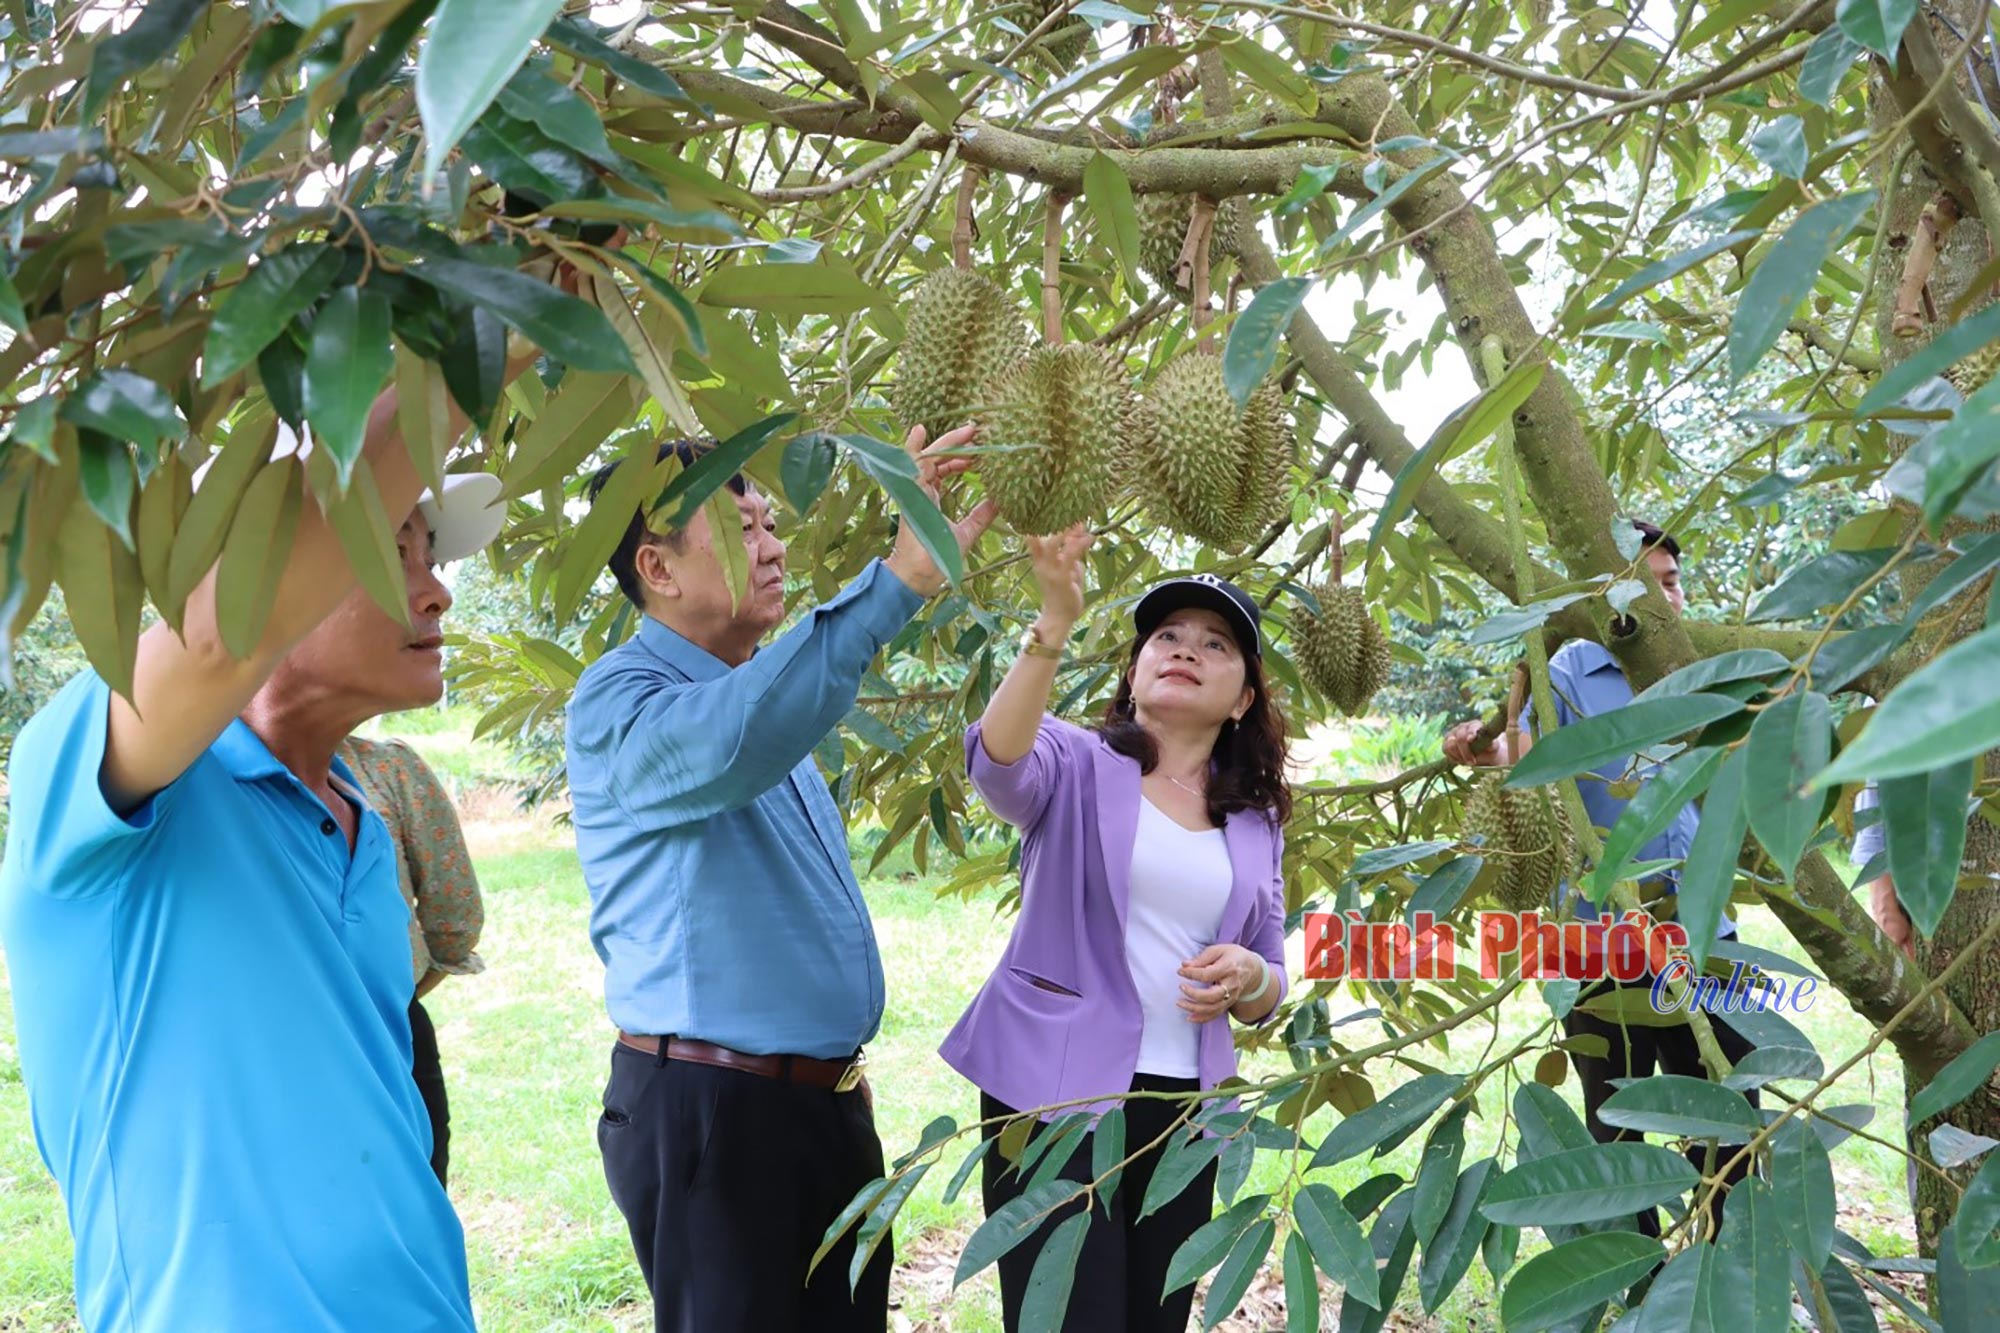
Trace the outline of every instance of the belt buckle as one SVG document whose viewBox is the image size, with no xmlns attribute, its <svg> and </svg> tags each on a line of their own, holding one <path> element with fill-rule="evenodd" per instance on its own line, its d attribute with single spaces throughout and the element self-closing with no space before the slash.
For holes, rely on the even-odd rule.
<svg viewBox="0 0 2000 1333">
<path fill-rule="evenodd" d="M 834 1088 L 835 1093 L 846 1093 L 855 1090 L 862 1081 L 867 1058 L 864 1051 L 858 1053 L 843 1071 Z"/>
</svg>

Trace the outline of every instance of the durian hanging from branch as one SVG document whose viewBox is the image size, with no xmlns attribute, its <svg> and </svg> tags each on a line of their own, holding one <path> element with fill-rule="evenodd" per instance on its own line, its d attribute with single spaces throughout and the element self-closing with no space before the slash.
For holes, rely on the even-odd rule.
<svg viewBox="0 0 2000 1333">
<path fill-rule="evenodd" d="M 1208 229 L 1206 252 L 1212 280 L 1228 271 L 1241 208 L 1233 197 L 1216 203 L 1190 195 L 1144 194 L 1136 197 L 1135 205 L 1140 231 L 1140 266 L 1163 291 L 1183 301 L 1191 300 L 1193 256 L 1188 243 L 1197 203 L 1207 202 L 1214 213 L 1213 225 Z"/>
<path fill-rule="evenodd" d="M 1064 343 L 1059 282 L 1065 196 L 1052 193 L 1047 203 L 1042 274 L 1044 341 L 996 378 L 984 395 L 980 446 L 985 455 L 978 473 L 1004 519 L 1019 532 L 1044 536 L 1103 515 L 1116 483 L 1115 468 L 1121 440 L 1135 427 L 1136 399 L 1122 362 L 1104 347 Z"/>
<path fill-rule="evenodd" d="M 1240 411 L 1226 385 L 1221 359 L 1210 351 L 1205 349 L 1178 357 L 1157 374 L 1148 390 L 1137 426 L 1127 440 L 1127 468 L 1151 516 L 1164 526 L 1228 554 L 1238 552 L 1257 539 L 1283 511 L 1296 444 L 1280 388 L 1268 377 L 1251 392 Z M 1206 234 L 1214 209 L 1193 219 L 1186 247 L 1193 259 L 1192 287 L 1204 297 L 1190 311 L 1197 326 L 1206 323 L 1205 297 L 1210 280 Z"/>
<path fill-rule="evenodd" d="M 904 432 L 921 425 L 932 440 L 971 421 L 989 386 L 1028 349 L 1030 336 L 1016 303 L 997 283 L 972 269 L 972 201 L 977 182 L 976 168 L 969 168 L 959 196 L 954 233 L 954 266 L 930 274 L 918 286 L 910 304 L 890 405 Z"/>
<path fill-rule="evenodd" d="M 1551 787 L 1508 788 L 1504 771 L 1484 776 L 1465 801 L 1467 836 L 1481 840 L 1484 864 L 1473 886 L 1507 910 L 1518 912 L 1551 908 L 1553 894 L 1574 866 L 1576 847 L 1568 813 Z M 1521 753 L 1520 715 L 1526 683 L 1526 669 L 1517 667 L 1508 705 L 1506 737 L 1510 756 Z"/>
<path fill-rule="evenodd" d="M 1336 509 L 1332 516 L 1331 567 L 1328 580 L 1310 589 L 1319 613 L 1301 607 L 1293 628 L 1294 659 L 1307 682 L 1345 715 L 1355 717 L 1364 714 L 1373 698 L 1386 683 L 1390 664 L 1390 643 L 1367 606 L 1363 591 L 1343 586 L 1344 558 L 1341 515 Z"/>
</svg>

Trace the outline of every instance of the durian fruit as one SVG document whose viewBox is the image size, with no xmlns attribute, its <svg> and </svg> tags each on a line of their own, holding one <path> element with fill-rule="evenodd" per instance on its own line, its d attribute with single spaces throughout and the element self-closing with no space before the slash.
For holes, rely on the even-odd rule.
<svg viewBox="0 0 2000 1333">
<path fill-rule="evenodd" d="M 1065 72 L 1074 69 L 1083 56 L 1090 30 L 1085 22 L 1072 16 L 1064 19 L 1042 38 L 1042 47 L 1053 59 L 1057 68 Z M 1039 0 L 1040 17 L 1045 18 L 1058 7 L 1058 0 Z"/>
<path fill-rule="evenodd" d="M 1322 611 L 1316 616 L 1302 609 L 1294 622 L 1293 641 L 1295 659 L 1308 682 L 1349 717 L 1360 716 L 1387 679 L 1390 662 L 1390 645 L 1359 591 L 1329 581 L 1312 589 Z"/>
<path fill-rule="evenodd" d="M 1575 850 L 1569 817 L 1553 789 L 1546 787 L 1512 789 L 1504 787 L 1505 775 L 1496 773 L 1483 779 L 1466 800 L 1467 835 L 1483 839 L 1484 864 L 1478 882 L 1504 909 L 1519 912 L 1549 907 L 1553 892 L 1573 867 Z"/>
<path fill-rule="evenodd" d="M 1136 197 L 1135 208 L 1140 230 L 1140 266 L 1162 290 L 1186 300 L 1192 293 L 1177 280 L 1176 268 L 1192 216 L 1193 195 L 1144 194 Z M 1219 288 L 1218 274 L 1225 273 L 1229 250 L 1225 239 L 1234 235 L 1240 210 L 1235 198 L 1221 200 L 1215 215 L 1209 246 L 1211 291 Z"/>
<path fill-rule="evenodd" d="M 1004 289 L 979 273 L 947 267 L 928 276 L 917 288 L 907 314 L 905 334 L 890 405 L 905 432 L 921 424 L 932 440 L 973 420 L 973 410 L 982 399 L 985 388 L 1025 352 L 1029 344 L 1027 325 Z"/>
<path fill-rule="evenodd" d="M 1994 343 L 1978 350 L 1956 362 L 1944 372 L 1946 379 L 1965 397 L 1970 397 L 1992 379 L 1996 369 L 2000 367 L 2000 343 Z"/>
<path fill-rule="evenodd" d="M 1127 442 L 1126 459 L 1135 487 L 1153 517 L 1166 526 L 1227 553 L 1243 549 L 1277 517 L 1285 501 L 1295 444 L 1280 389 L 1270 379 L 1254 390 L 1240 413 L 1228 391 L 1217 356 L 1194 354 L 1175 359 L 1154 378 Z"/>
<path fill-rule="evenodd" d="M 983 458 L 978 472 L 1003 517 L 1021 534 L 1051 534 L 1103 513 L 1110 501 L 1121 444 L 1131 430 L 1136 398 L 1122 366 L 1107 350 L 1087 344 L 1038 346 L 995 380 L 982 396 L 980 448 L 993 450 Z"/>
</svg>

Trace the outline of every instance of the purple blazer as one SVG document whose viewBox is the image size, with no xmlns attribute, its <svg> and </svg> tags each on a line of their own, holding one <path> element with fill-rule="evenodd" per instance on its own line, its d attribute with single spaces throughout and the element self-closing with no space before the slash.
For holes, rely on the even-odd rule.
<svg viewBox="0 0 2000 1333">
<path fill-rule="evenodd" d="M 1124 952 L 1129 875 L 1142 795 L 1139 763 L 1111 749 L 1092 731 L 1045 715 L 1030 753 L 1011 765 L 997 764 L 984 751 L 976 722 L 965 739 L 970 779 L 994 813 L 1022 830 L 1022 906 L 1000 962 L 939 1050 L 944 1059 L 981 1089 L 1017 1110 L 1128 1091 L 1136 1071 L 1143 1016 Z M 1281 828 L 1256 811 L 1230 814 L 1223 830 L 1235 877 L 1215 942 L 1238 942 L 1266 958 L 1280 1000 L 1288 987 L 1283 965 L 1284 907 Z M 1233 1036 L 1227 1016 L 1201 1026 L 1198 1059 L 1200 1085 L 1212 1088 L 1237 1071 Z"/>
</svg>

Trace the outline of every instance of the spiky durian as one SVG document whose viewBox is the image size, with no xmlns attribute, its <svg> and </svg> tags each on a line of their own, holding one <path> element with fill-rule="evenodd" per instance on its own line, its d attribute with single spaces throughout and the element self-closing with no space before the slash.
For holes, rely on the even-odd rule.
<svg viewBox="0 0 2000 1333">
<path fill-rule="evenodd" d="M 1162 290 L 1188 300 L 1191 291 L 1179 281 L 1176 269 L 1192 217 L 1193 195 L 1148 194 L 1139 196 L 1135 205 L 1140 231 L 1140 266 Z M 1224 199 L 1217 208 L 1209 245 L 1211 291 L 1217 288 L 1217 274 L 1225 271 L 1240 211 L 1234 199 Z"/>
<path fill-rule="evenodd" d="M 1121 364 L 1106 350 L 1086 343 L 1037 347 L 996 379 L 982 396 L 980 447 L 991 451 L 981 462 L 979 474 L 1005 519 L 1021 533 L 1048 534 L 1101 514 L 1108 504 L 1121 444 L 1131 428 L 1135 396 Z"/>
<path fill-rule="evenodd" d="M 1963 396 L 1970 397 L 1992 379 L 1996 369 L 2000 367 L 2000 343 L 1993 343 L 1972 353 L 1955 363 L 1944 372 L 1945 376 Z"/>
<path fill-rule="evenodd" d="M 1574 844 L 1569 817 L 1553 790 L 1546 787 L 1512 789 L 1504 787 L 1505 775 L 1493 773 L 1481 781 L 1466 800 L 1467 835 L 1483 839 L 1484 866 L 1477 882 L 1506 909 L 1518 912 L 1548 907 L 1552 895 L 1574 864 Z"/>
<path fill-rule="evenodd" d="M 1128 440 L 1127 454 L 1134 483 L 1154 517 L 1168 527 L 1225 551 L 1239 551 L 1277 517 L 1285 500 L 1294 445 L 1280 390 L 1269 379 L 1254 390 L 1240 412 L 1228 392 L 1218 357 L 1198 354 L 1175 359 L 1154 379 Z"/>
<path fill-rule="evenodd" d="M 1317 616 L 1301 608 L 1292 634 L 1295 658 L 1305 678 L 1347 716 L 1359 716 L 1386 682 L 1390 663 L 1390 645 L 1359 591 L 1328 582 L 1312 589 L 1321 610 Z"/>
<path fill-rule="evenodd" d="M 972 420 L 984 389 L 1024 353 L 1029 342 L 1026 324 L 1005 291 L 980 273 L 949 268 L 931 274 L 918 286 L 909 309 L 890 405 L 905 432 L 921 424 L 932 440 Z"/>
<path fill-rule="evenodd" d="M 1067 16 L 1042 38 L 1042 47 L 1052 57 L 1057 69 L 1067 72 L 1075 67 L 1084 54 L 1090 30 L 1085 22 L 1073 16 Z M 1039 0 L 1041 17 L 1046 18 L 1050 12 L 1057 8 L 1058 0 Z"/>
</svg>

